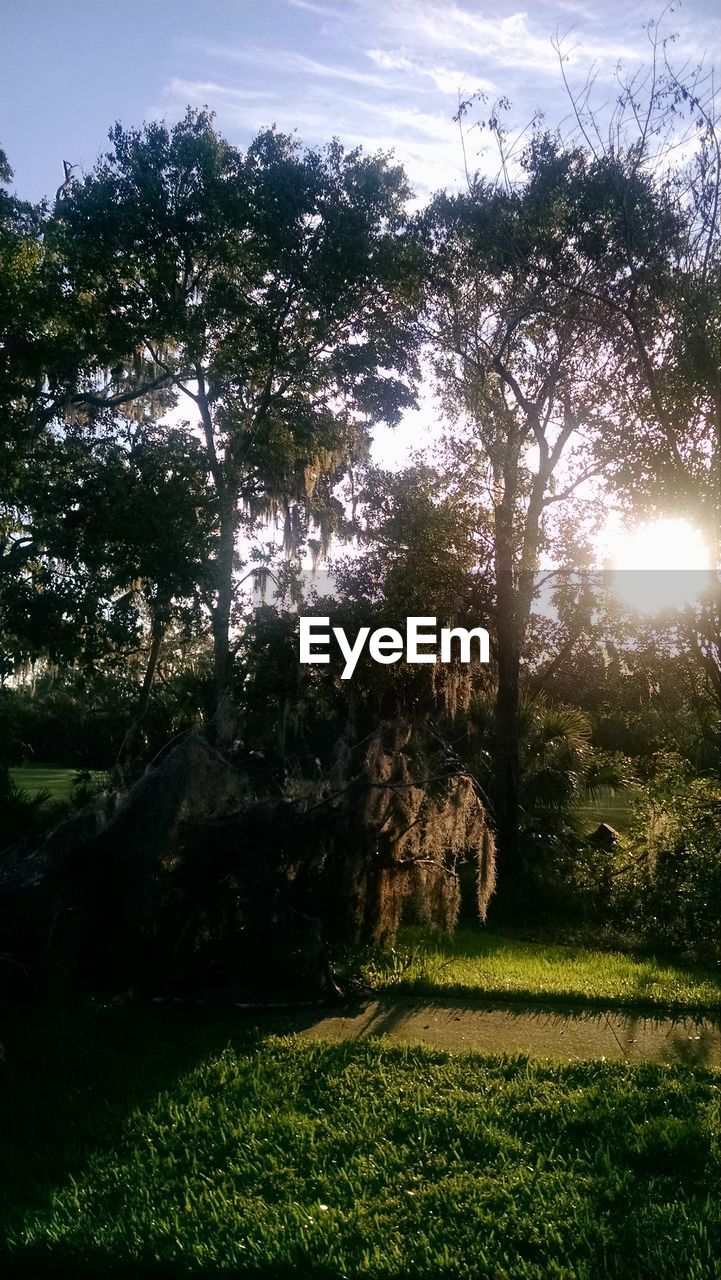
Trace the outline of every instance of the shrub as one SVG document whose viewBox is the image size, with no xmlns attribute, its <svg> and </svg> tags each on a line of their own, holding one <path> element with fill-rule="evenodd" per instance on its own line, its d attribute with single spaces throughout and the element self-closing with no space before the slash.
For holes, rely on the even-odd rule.
<svg viewBox="0 0 721 1280">
<path fill-rule="evenodd" d="M 692 959 L 721 963 L 721 783 L 709 778 L 691 778 L 680 771 L 672 778 L 665 771 L 649 789 L 645 815 L 647 823 L 645 837 L 649 866 L 649 885 L 645 908 L 645 924 L 649 935 Z"/>
</svg>

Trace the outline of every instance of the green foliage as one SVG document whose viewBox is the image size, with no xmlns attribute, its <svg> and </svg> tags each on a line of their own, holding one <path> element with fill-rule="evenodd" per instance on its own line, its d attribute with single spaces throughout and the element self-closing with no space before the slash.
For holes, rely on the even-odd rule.
<svg viewBox="0 0 721 1280">
<path fill-rule="evenodd" d="M 123 667 L 115 656 L 115 662 L 108 661 L 86 671 L 61 670 L 56 674 L 51 670 L 31 681 L 6 687 L 3 692 L 3 749 L 10 764 L 39 760 L 77 769 L 111 769 L 117 762 L 136 709 L 140 674 L 129 662 Z M 143 722 L 146 757 L 153 758 L 173 738 L 198 726 L 209 713 L 212 696 L 212 683 L 206 645 L 185 646 L 180 636 L 170 634 L 161 678 L 157 683 Z"/>
<path fill-rule="evenodd" d="M 589 719 L 582 707 L 558 703 L 542 691 L 527 691 L 521 696 L 519 710 L 519 793 L 521 801 L 521 819 L 527 869 L 542 879 L 555 848 L 580 832 L 578 809 L 591 800 L 600 788 L 618 789 L 626 783 L 626 763 L 621 757 L 595 751 L 591 742 L 592 733 Z M 468 736 L 462 750 L 483 787 L 488 787 L 492 770 L 492 744 L 494 731 L 493 700 L 487 693 L 474 696 L 467 715 Z"/>
<path fill-rule="evenodd" d="M 174 618 L 192 614 L 192 604 L 205 583 L 206 544 L 211 534 L 203 452 L 194 434 L 187 428 L 116 422 L 113 432 L 89 437 L 82 432 L 67 433 L 60 453 L 61 479 L 55 462 L 53 487 L 36 504 L 35 524 L 41 530 L 50 553 L 72 572 L 84 566 L 98 584 L 101 597 L 116 608 L 130 595 L 151 612 L 158 610 L 167 628 Z M 198 626 L 198 608 L 193 619 Z"/>
<path fill-rule="evenodd" d="M 48 806 L 51 799 L 50 791 L 43 788 L 30 792 L 19 786 L 11 776 L 4 761 L 0 761 L 0 811 L 2 815 L 2 833 L 0 837 L 0 852 L 25 836 L 38 834 L 49 825 L 57 811 L 48 812 Z"/>
<path fill-rule="evenodd" d="M 70 767 L 109 768 L 115 763 L 126 731 L 133 693 L 131 682 L 122 676 L 108 674 L 105 679 L 97 678 L 94 683 L 76 678 L 38 680 L 34 689 L 21 686 L 4 690 L 3 709 L 6 754 L 16 764 L 26 759 L 52 762 Z"/>
<path fill-rule="evenodd" d="M 252 533 L 260 520 L 283 517 L 286 552 L 295 554 L 317 525 L 321 547 L 342 524 L 342 508 L 334 491 L 344 472 L 367 454 L 370 422 L 394 423 L 412 402 L 418 362 L 413 321 L 421 259 L 407 231 L 405 206 L 409 192 L 403 172 L 385 157 L 346 153 L 337 141 L 318 151 L 303 151 L 295 139 L 267 129 L 242 153 L 217 134 L 209 113 L 189 111 L 175 127 L 153 122 L 140 130 L 111 129 L 109 153 L 58 202 L 45 237 L 63 271 L 66 319 L 77 339 L 76 367 L 47 409 L 62 423 L 86 429 L 89 423 L 114 424 L 117 410 L 136 421 L 156 420 L 181 401 L 201 427 L 200 470 L 207 491 L 195 505 L 205 509 L 204 555 L 198 568 L 196 544 L 188 545 L 188 514 L 157 514 L 161 536 L 153 571 L 142 574 L 153 585 L 151 601 L 167 616 L 169 563 L 193 577 L 212 625 L 217 698 L 228 691 L 231 671 L 230 626 L 241 617 L 232 595 L 239 529 Z M 163 507 L 173 499 L 163 487 Z M 162 551 L 172 543 L 171 560 Z"/>
<path fill-rule="evenodd" d="M 333 143 L 322 151 L 303 151 L 295 139 L 270 130 L 257 135 L 244 155 L 217 134 L 208 112 L 189 112 L 172 130 L 158 122 L 127 132 L 118 124 L 110 132 L 111 150 L 64 204 L 54 232 L 74 285 L 76 306 L 93 318 L 97 359 L 108 368 L 142 342 L 146 361 L 163 351 L 169 360 L 156 362 L 153 373 L 167 387 L 202 366 L 216 397 L 222 396 L 223 425 L 236 430 L 249 401 L 267 401 L 261 443 L 280 463 L 282 449 L 307 446 L 313 419 L 331 429 L 333 415 L 314 400 L 321 386 L 340 379 L 393 414 L 406 399 L 398 381 L 374 374 L 382 350 L 386 367 L 403 367 L 402 336 L 391 313 L 387 326 L 379 324 L 390 302 L 389 287 L 407 291 L 412 282 L 409 255 L 397 236 L 408 191 L 404 174 L 381 156 L 365 157 Z M 324 371 L 313 361 L 331 332 L 361 339 L 351 347 L 335 340 Z M 279 394 L 275 383 L 289 385 Z"/>
<path fill-rule="evenodd" d="M 635 838 L 631 843 L 632 852 L 647 858 L 647 886 L 641 902 L 642 919 L 648 934 L 681 954 L 721 963 L 721 787 L 716 780 L 692 776 L 679 758 L 671 756 L 662 760 L 639 808 Z"/>
<path fill-rule="evenodd" d="M 270 755 L 285 753 L 288 764 L 307 767 L 318 757 L 325 761 L 351 720 L 358 738 L 372 731 L 380 719 L 406 715 L 418 727 L 428 724 L 443 734 L 438 720 L 458 711 L 466 703 L 472 687 L 485 680 L 484 669 L 475 664 L 382 666 L 363 653 L 350 685 L 339 680 L 342 661 L 336 647 L 327 666 L 301 666 L 297 661 L 299 603 L 305 615 L 329 616 L 331 626 L 343 627 L 350 637 L 362 627 L 394 627 L 404 633 L 408 616 L 433 614 L 442 626 L 477 626 L 488 608 L 488 591 L 477 561 L 488 552 L 488 530 L 467 490 L 454 487 L 454 478 L 442 468 L 419 462 L 396 474 L 366 466 L 357 478 L 355 520 L 351 528 L 361 543 L 360 553 L 338 556 L 331 564 L 331 578 L 316 588 L 311 578 L 299 583 L 297 574 L 273 575 L 278 588 L 277 604 L 258 606 L 244 628 L 238 649 L 236 697 L 243 708 L 243 740 Z"/>
<path fill-rule="evenodd" d="M 25 416 L 34 404 L 43 373 L 38 349 L 46 347 L 53 322 L 53 302 L 57 304 L 57 292 L 52 300 L 46 287 L 42 234 L 44 211 L 18 199 L 3 188 L 10 184 L 13 174 L 4 152 L 0 150 L 0 410 L 3 419 L 4 447 L 0 468 L 4 503 L 11 496 L 18 464 L 26 455 L 27 442 Z M 0 507 L 0 551 L 0 572 L 5 566 L 3 562 L 10 549 L 5 540 L 9 527 L 8 514 Z"/>
<path fill-rule="evenodd" d="M 628 938 L 683 959 L 718 966 L 721 956 L 721 789 L 714 778 L 695 777 L 687 763 L 675 753 L 659 754 L 651 780 L 634 786 L 631 827 L 611 848 L 590 838 L 580 844 L 561 844 L 550 862 L 545 893 L 560 911 L 576 911 L 585 920 L 604 919 Z"/>
<path fill-rule="evenodd" d="M 80 770 L 34 765 L 16 767 L 7 769 L 3 763 L 0 775 L 0 808 L 3 820 L 0 848 L 8 848 L 21 841 L 34 838 L 55 826 L 75 810 L 82 810 L 107 784 L 107 775 L 98 771 Z"/>
</svg>

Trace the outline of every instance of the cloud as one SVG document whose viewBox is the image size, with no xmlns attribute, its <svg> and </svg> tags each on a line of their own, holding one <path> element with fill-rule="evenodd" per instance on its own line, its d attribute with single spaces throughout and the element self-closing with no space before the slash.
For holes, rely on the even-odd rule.
<svg viewBox="0 0 721 1280">
<path fill-rule="evenodd" d="M 316 14 L 328 18 L 338 18 L 343 16 L 343 11 L 340 9 L 316 3 L 315 0 L 286 0 L 290 7 Z"/>
<path fill-rule="evenodd" d="M 336 41 L 313 56 L 297 47 L 285 48 L 273 44 L 227 45 L 194 39 L 185 43 L 184 51 L 206 74 L 173 77 L 164 88 L 160 112 L 177 117 L 187 104 L 210 106 L 231 138 L 244 146 L 258 130 L 272 123 L 287 131 L 297 130 L 305 143 L 316 146 L 335 134 L 348 146 L 362 145 L 365 151 L 390 150 L 404 166 L 420 199 L 447 183 L 454 185 L 462 178 L 462 155 L 448 94 L 455 100 L 460 83 L 454 72 L 446 71 L 454 84 L 441 91 L 437 85 L 445 69 L 418 65 L 390 55 L 368 60 L 364 48 L 355 46 L 356 64 L 346 60 Z"/>
<path fill-rule="evenodd" d="M 385 36 L 378 46 L 391 42 L 408 57 L 422 50 L 437 54 L 451 51 L 486 67 L 531 71 L 542 76 L 557 75 L 557 64 L 550 40 L 556 31 L 572 31 L 578 39 L 578 61 L 586 65 L 595 62 L 611 74 L 619 61 L 635 64 L 647 58 L 649 51 L 642 10 L 622 0 L 604 0 L 603 5 L 576 0 L 535 0 L 531 6 L 515 8 L 506 0 L 482 4 L 475 0 L 462 4 L 455 0 L 388 0 L 382 7 L 374 0 L 356 0 L 369 22 L 373 13 L 377 14 L 376 29 Z M 698 56 L 710 41 L 709 24 L 693 23 L 690 13 L 682 26 L 678 47 L 684 56 Z M 669 35 L 679 14 L 664 21 Z"/>
<path fill-rule="evenodd" d="M 205 43 L 202 47 L 204 56 L 270 68 L 275 73 L 285 72 L 317 79 L 339 80 L 374 88 L 388 89 L 388 78 L 337 63 L 323 62 L 293 50 L 256 46 L 247 46 L 241 49 Z"/>
<path fill-rule="evenodd" d="M 329 133 L 326 112 L 295 103 L 283 106 L 271 89 L 257 90 L 243 86 L 233 86 L 216 81 L 174 78 L 165 87 L 161 106 L 155 114 L 180 116 L 186 105 L 197 107 L 206 105 L 216 113 L 223 125 L 239 131 L 244 135 L 241 141 L 247 141 L 260 130 L 274 124 L 288 131 L 299 130 L 305 134 L 305 140 L 310 143 L 328 139 Z"/>
<path fill-rule="evenodd" d="M 360 96 L 332 97 L 332 110 L 325 86 L 311 94 L 303 84 L 296 84 L 293 94 L 277 95 L 270 86 L 260 90 L 251 86 L 229 83 L 218 78 L 198 79 L 175 77 L 167 84 L 160 107 L 155 113 L 178 117 L 188 104 L 196 107 L 206 105 L 215 110 L 223 127 L 232 135 L 239 134 L 238 142 L 245 143 L 260 129 L 274 123 L 286 131 L 298 130 L 304 142 L 312 146 L 326 141 L 335 133 L 348 147 L 361 146 L 367 151 L 391 151 L 403 164 L 416 191 L 422 196 L 448 183 L 455 185 L 462 175 L 462 162 L 457 129 L 449 115 L 440 108 L 435 112 L 408 107 L 383 99 L 376 101 Z"/>
<path fill-rule="evenodd" d="M 213 40 L 200 36 L 175 44 L 176 53 L 188 66 L 175 64 L 176 75 L 164 86 L 160 110 L 179 114 L 187 103 L 213 107 L 232 140 L 244 146 L 258 129 L 272 123 L 287 131 L 297 130 L 305 143 L 316 146 L 335 134 L 348 146 L 395 151 L 420 197 L 441 186 L 463 184 L 464 169 L 458 129 L 452 119 L 460 93 L 467 97 L 479 89 L 492 99 L 504 94 L 510 99 L 509 128 L 525 125 L 539 106 L 552 128 L 570 112 L 551 41 L 554 31 L 574 23 L 567 40 L 569 77 L 583 80 L 592 62 L 597 62 L 599 100 L 614 101 L 613 77 L 620 58 L 635 69 L 649 53 L 639 11 L 624 0 L 605 0 L 601 17 L 598 0 L 536 0 L 524 9 L 510 0 L 343 0 L 343 4 L 312 0 L 286 0 L 287 35 L 280 20 L 282 5 L 258 6 L 257 11 L 274 17 L 251 25 L 251 40 L 244 18 L 238 22 L 236 39 Z M 466 134 L 469 166 L 495 178 L 498 158 L 492 148 L 476 151 L 485 136 L 475 130 Z M 708 35 L 710 25 L 687 20 L 683 39 L 675 48 L 686 53 L 688 41 Z"/>
<path fill-rule="evenodd" d="M 405 0 L 392 0 L 383 10 L 381 28 L 401 42 L 408 49 L 432 49 L 436 54 L 441 51 L 461 52 L 466 59 L 488 63 L 546 70 L 550 60 L 549 37 L 532 32 L 524 12 L 508 13 L 491 16 L 455 3 L 435 4 L 419 0 L 412 4 Z"/>
<path fill-rule="evenodd" d="M 424 65 L 407 57 L 377 49 L 369 49 L 366 54 L 377 66 L 389 70 L 399 70 L 414 80 L 421 90 L 430 91 L 430 85 L 422 83 L 429 80 L 439 92 L 455 96 L 460 91 L 466 91 L 470 84 L 474 90 L 479 89 L 491 93 L 495 92 L 495 84 L 466 70 L 435 65 Z"/>
</svg>

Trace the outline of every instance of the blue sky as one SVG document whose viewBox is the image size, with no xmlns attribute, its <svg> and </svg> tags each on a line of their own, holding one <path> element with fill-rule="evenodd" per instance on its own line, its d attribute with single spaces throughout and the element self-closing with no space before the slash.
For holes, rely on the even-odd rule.
<svg viewBox="0 0 721 1280">
<path fill-rule="evenodd" d="M 153 117 L 177 118 L 188 103 L 213 107 L 225 135 L 241 146 L 260 128 L 274 121 L 313 145 L 336 133 L 345 143 L 396 149 L 419 195 L 462 179 L 462 158 L 457 127 L 451 122 L 459 94 L 483 87 L 492 99 L 501 93 L 512 99 L 514 120 L 523 124 L 537 107 L 545 110 L 549 123 L 556 123 L 566 110 L 550 36 L 557 30 L 568 33 L 569 72 L 579 78 L 594 60 L 599 69 L 599 99 L 612 93 L 612 75 L 619 58 L 633 67 L 649 48 L 641 25 L 661 8 L 618 0 L 410 0 L 0 0 L 0 138 L 15 171 L 18 193 L 33 199 L 53 193 L 61 181 L 63 158 L 89 169 L 104 148 L 108 128 L 117 119 L 128 125 Z M 718 46 L 721 29 L 718 0 L 688 0 L 665 19 L 666 30 L 680 32 L 675 58 L 693 60 Z M 491 153 L 479 159 L 480 167 L 492 165 Z"/>
</svg>

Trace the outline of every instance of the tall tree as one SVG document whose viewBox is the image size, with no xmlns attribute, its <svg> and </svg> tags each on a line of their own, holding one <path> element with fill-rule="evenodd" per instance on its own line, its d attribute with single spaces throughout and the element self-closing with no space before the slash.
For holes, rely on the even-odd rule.
<svg viewBox="0 0 721 1280">
<path fill-rule="evenodd" d="M 147 635 L 147 658 L 137 709 L 138 723 L 146 712 L 164 638 L 173 623 L 191 622 L 196 632 L 203 631 L 203 604 L 207 595 L 207 544 L 212 532 L 202 446 L 188 429 L 130 422 L 108 435 L 90 439 L 82 430 L 66 437 L 62 448 L 71 461 L 64 484 L 53 483 L 49 490 L 56 510 L 48 516 L 46 537 L 52 553 L 68 569 L 83 567 L 98 582 L 99 592 L 111 606 L 131 602 L 141 616 Z M 47 502 L 38 501 L 39 516 L 47 510 Z"/>
<path fill-rule="evenodd" d="M 721 606 L 721 211 L 721 138 L 719 133 L 717 76 L 712 65 L 673 66 L 671 37 L 663 37 L 660 23 L 648 24 L 649 63 L 620 79 L 620 91 L 610 115 L 605 117 L 595 97 L 591 78 L 579 94 L 569 82 L 560 48 L 561 67 L 572 107 L 574 139 L 582 144 L 585 158 L 583 194 L 574 207 L 577 241 L 604 247 L 594 255 L 594 269 L 572 284 L 574 296 L 584 296 L 596 306 L 599 337 L 608 351 L 610 368 L 608 429 L 597 442 L 596 453 L 609 467 L 614 490 L 629 511 L 688 517 L 702 532 L 709 549 L 712 574 L 704 606 L 687 613 L 686 643 L 715 689 L 717 715 L 721 715 L 721 648 L 718 641 Z"/>
<path fill-rule="evenodd" d="M 28 411 L 42 382 L 42 369 L 39 361 L 33 358 L 38 333 L 42 333 L 45 309 L 41 275 L 42 252 L 41 239 L 42 211 L 20 200 L 6 189 L 12 181 L 13 173 L 5 153 L 0 149 L 0 425 L 3 447 L 0 457 L 0 591 L 8 575 L 13 574 L 28 554 L 31 539 L 24 535 L 18 520 L 18 508 L 22 503 L 19 491 L 27 459 L 26 419 Z"/>
<path fill-rule="evenodd" d="M 594 244 L 593 269 L 571 284 L 573 293 L 587 297 L 597 309 L 599 339 L 606 344 L 614 370 L 608 428 L 598 446 L 612 466 L 614 487 L 636 508 L 688 516 L 702 529 L 716 564 L 721 564 L 721 211 L 721 139 L 719 135 L 717 78 L 713 66 L 687 64 L 680 70 L 672 63 L 673 36 L 663 36 L 662 23 L 648 23 L 649 59 L 629 74 L 619 73 L 620 90 L 610 111 L 598 101 L 591 75 L 579 91 L 570 83 L 561 46 L 560 65 L 572 109 L 570 145 L 583 147 L 585 182 L 574 207 L 575 234 L 583 245 Z"/>
<path fill-rule="evenodd" d="M 540 556 L 550 537 L 552 512 L 599 472 L 588 446 L 600 427 L 606 387 L 604 357 L 595 340 L 589 302 L 569 288 L 588 268 L 585 254 L 575 245 L 572 212 L 583 156 L 561 148 L 550 136 L 537 134 L 526 149 L 520 182 L 500 188 L 475 178 L 463 195 L 437 197 L 428 211 L 426 226 L 432 259 L 427 321 L 443 403 L 449 416 L 464 428 L 455 448 L 459 468 L 474 467 L 480 496 L 492 513 L 494 541 L 495 623 L 498 682 L 495 721 L 494 799 L 501 869 L 512 878 L 519 875 L 519 720 L 522 652 L 528 632 Z"/>
<path fill-rule="evenodd" d="M 488 463 L 488 498 L 494 511 L 499 677 L 496 724 L 496 798 L 501 858 L 517 862 L 518 673 L 533 592 L 532 573 L 549 532 L 548 508 L 582 488 L 585 479 L 600 475 L 638 515 L 642 509 L 687 514 L 703 527 L 710 546 L 718 553 L 721 524 L 721 386 L 719 370 L 719 207 L 721 168 L 714 74 L 701 67 L 677 74 L 656 25 L 649 24 L 651 62 L 621 82 L 621 91 L 609 115 L 594 109 L 591 75 L 578 95 L 568 86 L 575 125 L 570 134 L 534 132 L 520 148 L 510 144 L 496 106 L 486 122 L 500 146 L 500 178 L 495 186 L 471 178 L 467 195 L 436 200 L 429 223 L 436 267 L 430 318 L 447 405 L 470 420 Z M 717 637 L 705 630 L 694 641 L 707 663 L 719 665 Z M 697 617 L 714 617 L 713 607 Z"/>
<path fill-rule="evenodd" d="M 346 466 L 366 451 L 369 422 L 394 423 L 413 400 L 410 384 L 416 373 L 411 320 L 416 282 L 416 257 L 404 232 L 408 188 L 403 173 L 383 156 L 367 157 L 333 143 L 321 151 L 303 151 L 295 140 L 271 130 L 260 134 L 243 154 L 215 133 L 210 115 L 190 111 L 178 125 L 149 124 L 141 131 L 113 128 L 110 153 L 58 203 L 51 241 L 64 267 L 69 310 L 84 344 L 84 362 L 65 394 L 64 414 L 128 412 L 130 403 L 152 404 L 158 396 L 184 401 L 197 419 L 214 511 L 211 565 L 213 580 L 212 620 L 217 700 L 222 701 L 230 683 L 234 572 L 239 532 L 259 516 L 282 513 L 288 546 L 295 545 L 313 518 L 326 536 L 341 517 L 332 489 Z"/>
</svg>

